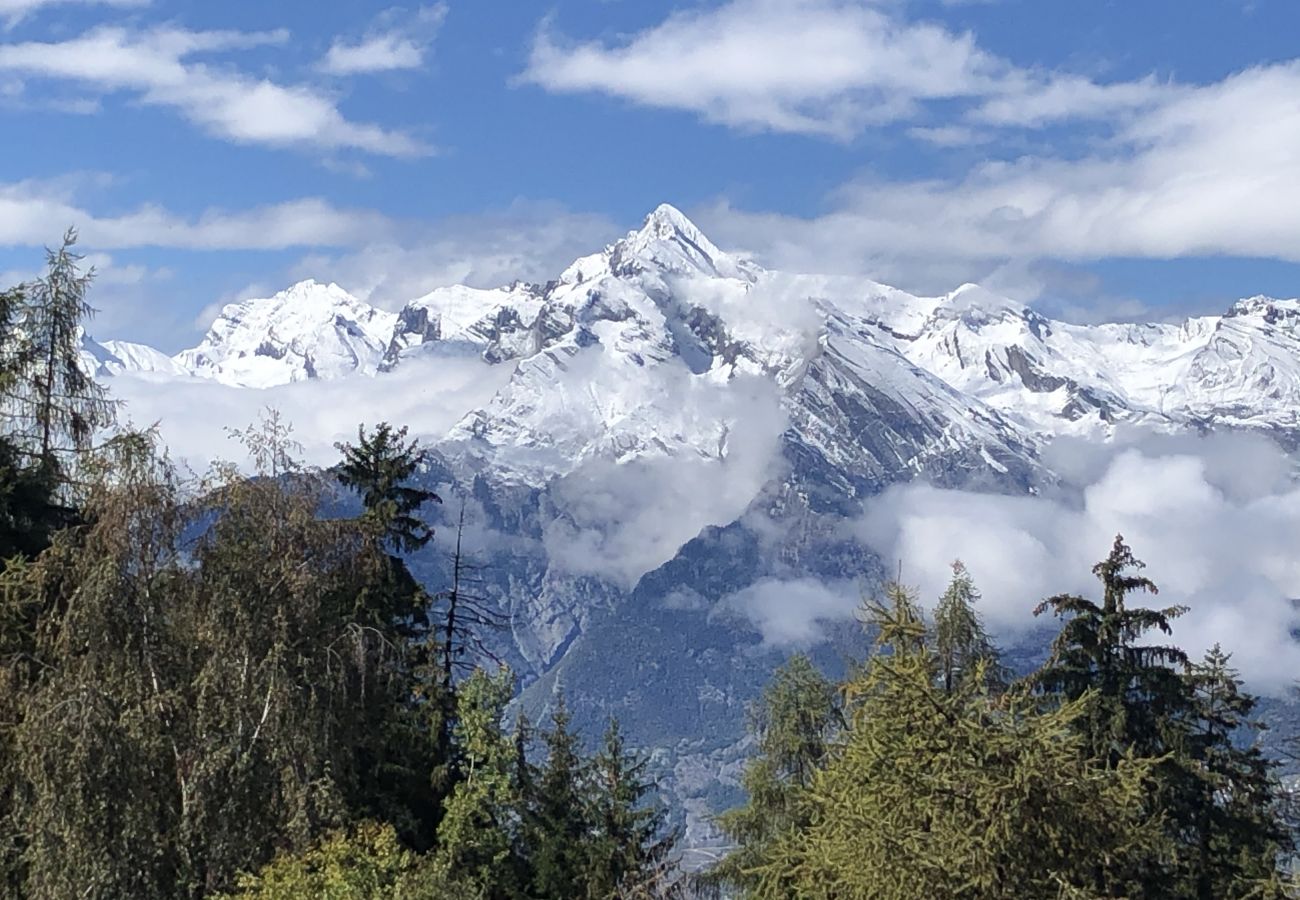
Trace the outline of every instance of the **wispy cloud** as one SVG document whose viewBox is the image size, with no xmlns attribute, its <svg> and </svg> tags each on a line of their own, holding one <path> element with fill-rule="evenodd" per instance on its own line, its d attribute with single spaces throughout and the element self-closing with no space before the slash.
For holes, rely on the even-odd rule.
<svg viewBox="0 0 1300 900">
<path fill-rule="evenodd" d="M 168 27 L 141 31 L 118 27 L 101 27 L 65 41 L 0 44 L 0 70 L 29 78 L 71 81 L 97 92 L 128 92 L 145 104 L 172 109 L 210 134 L 235 143 L 282 147 L 306 147 L 329 151 L 356 150 L 384 156 L 411 157 L 429 153 L 429 147 L 407 133 L 349 119 L 341 113 L 332 97 L 309 85 L 286 85 L 194 59 L 212 54 L 287 42 L 287 32 L 198 32 Z"/>
<path fill-rule="evenodd" d="M 75 198 L 75 178 L 58 181 L 29 181 L 0 185 L 0 246 L 38 247 L 49 243 L 71 224 L 79 228 L 84 246 L 99 250 L 151 247 L 209 250 L 261 249 L 272 250 L 299 247 L 355 246 L 394 234 L 398 224 L 376 211 L 340 209 L 322 198 L 307 198 L 240 210 L 213 209 L 189 218 L 155 205 L 145 205 L 124 213 L 108 215 L 94 213 Z"/>
<path fill-rule="evenodd" d="M 363 36 L 355 40 L 335 39 L 319 66 L 322 70 L 332 75 L 349 75 L 386 72 L 421 68 L 434 39 L 446 16 L 448 9 L 445 3 L 418 9 L 413 15 L 399 9 L 390 10 L 380 15 Z"/>
<path fill-rule="evenodd" d="M 556 92 L 602 92 L 645 105 L 688 110 L 714 122 L 747 128 L 848 137 L 869 124 L 911 117 L 919 100 L 987 95 L 1005 74 L 1005 64 L 979 49 L 971 35 L 955 34 L 938 25 L 902 23 L 883 9 L 835 0 L 736 0 L 704 11 L 681 12 L 615 46 L 566 40 L 545 25 L 536 38 L 524 79 Z"/>
<path fill-rule="evenodd" d="M 1002 266 L 1048 259 L 1081 262 L 1116 257 L 1163 259 L 1218 255 L 1300 261 L 1300 184 L 1293 175 L 1300 167 L 1300 62 L 1249 69 L 1210 85 L 1162 90 L 1162 99 L 1138 116 L 1117 119 L 1107 139 L 1074 144 L 1063 138 L 1054 147 L 1007 162 L 985 162 L 953 179 L 895 180 L 865 176 L 844 185 L 827 199 L 827 212 L 809 217 L 737 209 L 725 201 L 698 212 L 702 224 L 722 243 L 747 249 L 769 265 L 800 270 L 864 274 L 917 290 L 943 290 L 963 280 L 981 280 Z M 1036 122 L 1061 110 L 1049 104 L 1021 110 Z"/>
<path fill-rule="evenodd" d="M 148 6 L 152 0 L 0 0 L 0 18 L 7 26 L 11 27 L 31 15 L 43 9 L 58 6 L 81 5 L 96 5 L 123 8 L 141 7 Z"/>
</svg>

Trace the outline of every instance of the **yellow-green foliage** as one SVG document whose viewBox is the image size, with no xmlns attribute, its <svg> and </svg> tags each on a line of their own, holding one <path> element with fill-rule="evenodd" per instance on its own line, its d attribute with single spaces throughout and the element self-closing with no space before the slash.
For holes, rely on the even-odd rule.
<svg viewBox="0 0 1300 900">
<path fill-rule="evenodd" d="M 348 831 L 336 833 L 301 854 L 281 854 L 257 873 L 241 877 L 238 890 L 226 900 L 442 900 L 451 896 L 439 883 L 419 857 L 403 847 L 393 827 L 364 821 Z"/>
<path fill-rule="evenodd" d="M 1143 797 L 1150 764 L 1129 759 L 1114 769 L 1086 762 L 1074 722 L 1085 713 L 1090 697 L 1043 713 L 1025 696 L 992 697 L 983 678 L 962 679 L 952 690 L 945 689 L 936 656 L 926 643 L 919 614 L 908 595 L 896 590 L 893 607 L 881 613 L 882 645 L 846 688 L 849 707 L 847 733 L 807 792 L 810 825 L 785 834 L 754 870 L 752 897 L 904 900 L 945 897 L 980 898 L 1111 897 L 1160 859 L 1160 822 L 1145 811 Z"/>
</svg>

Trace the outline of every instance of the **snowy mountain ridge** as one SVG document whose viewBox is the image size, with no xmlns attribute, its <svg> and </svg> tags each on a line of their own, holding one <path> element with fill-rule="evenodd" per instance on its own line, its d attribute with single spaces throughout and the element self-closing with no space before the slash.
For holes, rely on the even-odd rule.
<svg viewBox="0 0 1300 900">
<path fill-rule="evenodd" d="M 577 260 L 546 286 L 520 283 L 496 289 L 441 287 L 392 313 L 372 307 L 336 285 L 305 281 L 271 297 L 226 305 L 198 346 L 170 357 L 140 345 L 110 341 L 89 352 L 97 372 L 108 375 L 136 372 L 205 378 L 238 387 L 263 388 L 296 381 L 375 375 L 419 354 L 477 355 L 489 363 L 517 365 L 514 380 L 486 410 L 473 411 L 457 429 L 458 435 L 525 430 L 518 397 L 555 387 L 564 360 L 597 343 L 605 350 L 591 379 L 618 378 L 611 366 L 660 367 L 673 359 L 696 376 L 721 383 L 743 374 L 772 376 L 789 395 L 827 348 L 852 346 L 855 356 L 888 357 L 872 370 L 873 387 L 907 394 L 930 375 L 925 393 L 945 393 L 935 378 L 1001 429 L 1012 428 L 1021 442 L 1064 433 L 1104 435 L 1118 422 L 1129 421 L 1167 428 L 1220 424 L 1263 428 L 1284 433 L 1300 430 L 1300 301 L 1255 297 L 1237 302 L 1225 315 L 1191 318 L 1180 324 L 1075 325 L 1044 318 L 1028 307 L 969 284 L 941 297 L 920 297 L 863 279 L 773 272 L 720 250 L 679 211 L 664 204 L 648 216 L 643 227 L 596 254 Z"/>
</svg>

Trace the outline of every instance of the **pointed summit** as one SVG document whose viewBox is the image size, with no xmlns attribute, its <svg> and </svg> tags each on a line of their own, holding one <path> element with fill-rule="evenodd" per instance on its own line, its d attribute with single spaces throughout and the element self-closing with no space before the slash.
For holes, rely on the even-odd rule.
<svg viewBox="0 0 1300 900">
<path fill-rule="evenodd" d="M 696 271 L 709 275 L 733 278 L 747 278 L 746 269 L 738 260 L 719 249 L 688 217 L 675 207 L 665 203 L 658 206 L 647 216 L 641 229 L 630 233 L 615 246 L 615 267 L 627 268 L 629 265 L 643 269 L 652 268 L 680 274 Z"/>
</svg>

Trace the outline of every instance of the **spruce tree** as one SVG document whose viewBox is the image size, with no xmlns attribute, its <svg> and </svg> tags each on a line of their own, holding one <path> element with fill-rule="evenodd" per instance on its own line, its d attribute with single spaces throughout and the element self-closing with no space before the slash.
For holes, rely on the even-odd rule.
<svg viewBox="0 0 1300 900">
<path fill-rule="evenodd" d="M 1181 767 L 1180 791 L 1173 797 L 1175 819 L 1186 823 L 1189 847 L 1185 852 L 1186 896 L 1199 899 L 1251 897 L 1256 885 L 1274 880 L 1281 854 L 1295 850 L 1292 838 L 1283 823 L 1274 764 L 1265 757 L 1256 743 L 1242 741 L 1263 727 L 1253 719 L 1257 699 L 1245 691 L 1228 655 L 1216 644 L 1199 663 L 1190 664 L 1186 676 L 1191 701 L 1175 756 Z"/>
<path fill-rule="evenodd" d="M 1084 727 L 1092 753 L 1115 764 L 1131 748 L 1141 756 L 1160 756 L 1166 749 L 1164 735 L 1168 722 L 1184 708 L 1185 690 L 1180 671 L 1188 662 L 1186 654 L 1175 645 L 1146 643 L 1149 632 L 1172 633 L 1171 622 L 1186 612 L 1186 607 L 1174 606 L 1158 609 L 1129 606 L 1129 597 L 1136 592 L 1159 593 L 1153 581 L 1139 574 L 1144 565 L 1118 536 L 1109 555 L 1092 569 L 1103 587 L 1100 604 L 1076 595 L 1058 595 L 1043 601 L 1035 610 L 1036 616 L 1048 611 L 1065 620 L 1053 643 L 1050 660 L 1030 679 L 1042 692 L 1072 701 L 1094 691 L 1099 699 Z"/>
<path fill-rule="evenodd" d="M 595 900 L 612 900 L 616 898 L 649 898 L 670 892 L 672 875 L 668 860 L 675 838 L 665 831 L 665 813 L 649 799 L 654 787 L 644 772 L 649 761 L 627 750 L 617 719 L 611 719 L 600 748 L 591 764 L 590 805 L 593 835 L 587 844 L 586 896 Z"/>
<path fill-rule="evenodd" d="M 586 844 L 593 834 L 584 789 L 587 782 L 587 774 L 576 736 L 570 729 L 570 718 L 562 694 L 556 691 L 550 727 L 542 734 L 546 757 L 533 786 L 532 797 L 525 814 L 528 853 L 531 870 L 533 896 L 540 897 L 581 897 L 585 895 Z"/>
</svg>

